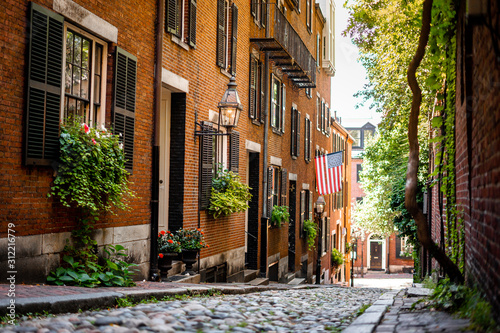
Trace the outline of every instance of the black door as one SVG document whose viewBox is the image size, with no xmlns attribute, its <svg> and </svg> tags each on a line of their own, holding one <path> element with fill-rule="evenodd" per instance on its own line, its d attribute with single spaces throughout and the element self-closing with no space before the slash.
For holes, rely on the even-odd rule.
<svg viewBox="0 0 500 333">
<path fill-rule="evenodd" d="M 249 152 L 249 185 L 251 188 L 250 192 L 252 195 L 251 201 L 249 202 L 248 217 L 248 229 L 246 234 L 247 240 L 247 261 L 246 261 L 248 269 L 257 269 L 258 251 L 259 218 L 259 183 L 260 185 L 259 176 L 259 153 Z"/>
<path fill-rule="evenodd" d="M 381 270 L 382 268 L 382 243 L 380 242 L 370 242 L 370 268 L 372 269 Z"/>
<path fill-rule="evenodd" d="M 295 270 L 295 245 L 297 232 L 296 231 L 296 181 L 290 181 L 289 186 L 289 212 L 290 216 L 289 221 L 288 249 L 288 265 L 289 271 L 294 272 Z"/>
</svg>

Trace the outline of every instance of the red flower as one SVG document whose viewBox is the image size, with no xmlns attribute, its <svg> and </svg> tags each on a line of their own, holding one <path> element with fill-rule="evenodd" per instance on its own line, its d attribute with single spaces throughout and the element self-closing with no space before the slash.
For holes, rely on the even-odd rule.
<svg viewBox="0 0 500 333">
<path fill-rule="evenodd" d="M 159 239 L 161 237 L 161 233 L 159 233 L 158 235 Z"/>
<path fill-rule="evenodd" d="M 171 232 L 169 231 L 166 232 L 169 234 L 171 234 Z"/>
<path fill-rule="evenodd" d="M 203 246 L 203 243 L 201 241 L 200 244 L 201 245 Z"/>
<path fill-rule="evenodd" d="M 163 256 L 163 253 L 160 253 L 159 256 L 159 258 L 163 258 L 164 254 Z"/>
<path fill-rule="evenodd" d="M 197 231 L 201 232 L 201 229 L 199 228 L 197 228 Z"/>
<path fill-rule="evenodd" d="M 207 243 L 206 245 L 207 249 L 209 246 Z"/>
<path fill-rule="evenodd" d="M 204 235 L 204 232 L 201 232 L 201 235 Z"/>
<path fill-rule="evenodd" d="M 93 137 L 92 140 L 92 141 L 95 146 L 97 143 Z"/>
<path fill-rule="evenodd" d="M 170 239 L 166 241 L 171 244 L 175 242 L 174 241 Z"/>
<path fill-rule="evenodd" d="M 87 124 L 83 123 L 82 126 L 85 133 L 87 134 L 91 131 L 90 130 Z"/>
<path fill-rule="evenodd" d="M 162 234 L 160 235 L 165 235 L 165 231 L 163 230 L 159 232 Z"/>
</svg>

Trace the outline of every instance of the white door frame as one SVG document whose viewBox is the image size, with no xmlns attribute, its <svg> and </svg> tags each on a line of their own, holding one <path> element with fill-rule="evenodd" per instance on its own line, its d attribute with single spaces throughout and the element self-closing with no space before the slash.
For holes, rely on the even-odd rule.
<svg viewBox="0 0 500 333">
<path fill-rule="evenodd" d="M 159 176 L 160 184 L 158 184 L 159 188 L 159 211 L 158 230 L 168 230 L 169 193 L 169 182 L 170 160 L 170 144 L 171 122 L 171 91 L 163 87 L 161 96 L 160 123 L 160 128 L 159 167 Z"/>
<path fill-rule="evenodd" d="M 371 269 L 371 256 L 370 258 L 371 252 L 371 242 L 382 242 L 382 269 L 384 270 L 388 269 L 386 267 L 386 238 L 380 239 L 371 239 L 372 236 L 376 236 L 374 234 L 370 234 L 368 238 L 367 245 L 367 259 L 368 257 L 367 264 L 367 269 Z"/>
</svg>

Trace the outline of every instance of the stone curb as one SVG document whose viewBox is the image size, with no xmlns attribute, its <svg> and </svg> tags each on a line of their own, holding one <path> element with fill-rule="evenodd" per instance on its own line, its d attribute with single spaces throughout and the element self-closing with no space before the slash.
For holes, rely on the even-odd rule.
<svg viewBox="0 0 500 333">
<path fill-rule="evenodd" d="M 98 308 L 114 307 L 117 303 L 116 299 L 128 297 L 136 302 L 153 297 L 160 299 L 166 296 L 185 295 L 196 295 L 207 294 L 213 291 L 223 294 L 244 294 L 274 290 L 281 290 L 311 288 L 317 288 L 313 285 L 303 285 L 290 288 L 279 286 L 236 286 L 218 285 L 204 286 L 195 285 L 191 286 L 181 286 L 174 288 L 163 289 L 131 290 L 126 290 L 118 292 L 99 292 L 87 294 L 78 294 L 59 296 L 19 298 L 15 299 L 15 315 L 21 315 L 31 313 L 42 313 L 47 312 L 53 314 L 73 312 Z M 10 313 L 10 299 L 0 299 L 0 316 L 4 316 Z"/>
<path fill-rule="evenodd" d="M 386 312 L 388 307 L 393 305 L 395 298 L 399 291 L 392 291 L 381 295 L 379 299 L 375 302 L 368 308 L 367 308 L 363 314 L 355 319 L 347 328 L 342 331 L 344 333 L 372 333 L 380 322 L 383 316 Z"/>
</svg>

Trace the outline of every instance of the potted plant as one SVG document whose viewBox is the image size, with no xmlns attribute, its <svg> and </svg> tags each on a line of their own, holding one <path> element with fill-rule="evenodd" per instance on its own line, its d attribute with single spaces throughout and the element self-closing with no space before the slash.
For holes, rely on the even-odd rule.
<svg viewBox="0 0 500 333">
<path fill-rule="evenodd" d="M 288 211 L 288 206 L 278 206 L 274 205 L 273 208 L 271 215 L 271 225 L 279 227 L 281 227 L 281 224 L 284 223 L 288 222 L 289 220 L 290 215 Z"/>
<path fill-rule="evenodd" d="M 338 251 L 335 247 L 332 251 L 331 256 L 331 260 L 333 269 L 336 270 L 344 263 L 344 260 L 342 255 L 339 250 Z"/>
<path fill-rule="evenodd" d="M 251 198 L 250 189 L 247 185 L 241 182 L 239 175 L 236 174 L 226 169 L 225 170 L 220 164 L 217 168 L 216 176 L 212 179 L 212 187 L 209 207 L 207 209 L 208 213 L 216 219 L 220 216 L 226 216 L 236 212 L 245 212 L 248 208 L 248 202 Z"/>
<path fill-rule="evenodd" d="M 160 268 L 162 278 L 167 278 L 168 272 L 172 267 L 172 262 L 181 252 L 181 244 L 177 236 L 169 231 L 161 230 L 158 235 L 158 258 L 159 256 L 158 264 L 159 270 Z"/>
<path fill-rule="evenodd" d="M 318 230 L 318 228 L 316 224 L 310 219 L 306 220 L 305 219 L 303 226 L 303 230 L 305 235 L 309 250 L 313 250 L 315 246 L 315 241 L 317 236 Z"/>
<path fill-rule="evenodd" d="M 182 254 L 182 260 L 186 265 L 185 274 L 194 274 L 192 268 L 198 257 L 199 251 L 203 248 L 208 247 L 204 240 L 204 232 L 199 228 L 195 229 L 181 229 L 177 231 L 176 235 L 180 243 L 181 250 Z"/>
</svg>

